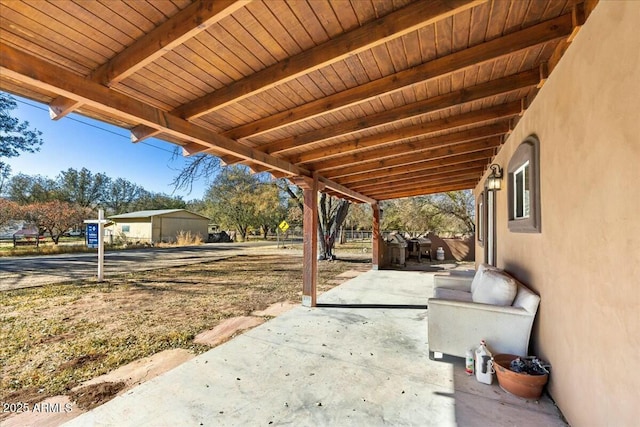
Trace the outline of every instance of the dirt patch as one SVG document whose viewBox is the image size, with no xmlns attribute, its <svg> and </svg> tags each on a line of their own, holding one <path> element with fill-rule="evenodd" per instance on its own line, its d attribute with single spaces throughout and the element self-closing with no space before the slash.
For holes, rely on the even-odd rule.
<svg viewBox="0 0 640 427">
<path fill-rule="evenodd" d="M 301 304 L 289 301 L 282 302 L 278 302 L 271 305 L 264 310 L 260 310 L 252 312 L 251 315 L 254 316 L 271 317 L 275 317 L 291 309 L 300 305 Z"/>
<path fill-rule="evenodd" d="M 204 345 L 215 346 L 224 342 L 236 335 L 241 331 L 254 327 L 266 321 L 262 318 L 250 316 L 243 316 L 227 319 L 211 330 L 205 331 L 197 335 L 194 339 L 195 343 Z"/>
<path fill-rule="evenodd" d="M 296 306 L 301 299 L 302 257 L 295 253 L 259 253 L 203 263 L 109 277 L 104 284 L 89 280 L 0 292 L 0 359 L 4 362 L 0 368 L 0 400 L 6 402 L 25 401 L 26 397 L 36 401 L 68 393 L 72 387 L 113 371 L 132 362 L 172 349 L 181 349 L 194 355 L 208 350 L 211 346 L 195 343 L 194 339 L 200 332 L 212 330 L 229 318 L 248 316 L 252 313 L 264 311 L 266 316 L 278 315 L 266 309 L 286 301 L 293 301 Z M 318 295 L 334 287 L 329 281 L 349 270 L 369 270 L 371 265 L 364 258 L 350 257 L 346 260 L 318 263 Z"/>
<path fill-rule="evenodd" d="M 82 387 L 81 389 L 71 392 L 69 396 L 76 404 L 79 408 L 86 411 L 98 406 L 110 400 L 118 394 L 125 386 L 125 382 L 105 382 Z"/>
<path fill-rule="evenodd" d="M 67 369 L 76 369 L 90 362 L 98 361 L 105 358 L 106 354 L 93 354 L 89 355 L 83 355 L 79 357 L 73 359 L 67 362 L 62 363 L 57 369 L 61 371 Z"/>
</svg>

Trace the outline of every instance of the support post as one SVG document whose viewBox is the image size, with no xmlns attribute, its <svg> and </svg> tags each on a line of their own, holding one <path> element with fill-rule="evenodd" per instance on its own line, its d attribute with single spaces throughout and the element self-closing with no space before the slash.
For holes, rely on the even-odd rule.
<svg viewBox="0 0 640 427">
<path fill-rule="evenodd" d="M 372 270 L 379 270 L 381 262 L 381 236 L 380 232 L 381 212 L 378 203 L 371 204 L 373 213 L 372 236 Z"/>
<path fill-rule="evenodd" d="M 98 219 L 98 281 L 104 281 L 104 225 L 106 221 L 104 219 L 104 210 L 99 208 Z"/>
<path fill-rule="evenodd" d="M 314 174 L 313 179 L 304 180 L 306 185 L 303 186 L 304 206 L 303 229 L 303 290 L 302 305 L 308 307 L 315 307 L 317 294 L 317 273 L 318 233 L 317 229 L 318 223 L 318 182 L 317 175 Z"/>
</svg>

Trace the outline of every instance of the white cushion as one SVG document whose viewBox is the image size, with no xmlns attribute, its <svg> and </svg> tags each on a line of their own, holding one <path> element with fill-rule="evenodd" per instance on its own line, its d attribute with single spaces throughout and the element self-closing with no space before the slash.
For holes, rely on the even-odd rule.
<svg viewBox="0 0 640 427">
<path fill-rule="evenodd" d="M 480 303 L 503 306 L 511 306 L 517 293 L 517 283 L 513 278 L 506 274 L 499 271 L 486 269 L 482 274 L 481 279 L 472 293 L 472 298 L 473 302 Z"/>
<path fill-rule="evenodd" d="M 482 279 L 482 276 L 485 271 L 500 271 L 498 268 L 488 264 L 480 264 L 472 281 L 471 286 L 471 292 L 473 293 Z"/>
<path fill-rule="evenodd" d="M 470 292 L 455 289 L 445 288 L 434 288 L 434 297 L 442 299 L 460 301 L 472 302 L 472 296 Z"/>
</svg>

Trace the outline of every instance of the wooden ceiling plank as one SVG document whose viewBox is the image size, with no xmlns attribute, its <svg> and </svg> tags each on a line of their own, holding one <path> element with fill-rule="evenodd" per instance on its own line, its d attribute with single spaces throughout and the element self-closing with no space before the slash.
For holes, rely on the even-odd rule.
<svg viewBox="0 0 640 427">
<path fill-rule="evenodd" d="M 96 70 L 92 75 L 92 79 L 108 86 L 121 81 L 172 49 L 188 40 L 230 14 L 243 7 L 250 1 L 246 0 L 196 0 L 196 1 L 151 31 Z"/>
<path fill-rule="evenodd" d="M 184 149 L 194 151 L 197 145 L 214 149 L 218 153 L 232 154 L 290 175 L 310 176 L 311 172 L 227 138 L 123 94 L 110 89 L 91 80 L 85 79 L 74 73 L 9 46 L 0 45 L 0 71 L 4 77 L 13 79 L 24 84 L 55 93 L 66 98 L 73 99 L 112 117 L 117 118 L 125 122 L 137 122 L 142 125 L 161 130 L 163 134 L 191 142 Z M 342 194 L 370 203 L 373 199 L 353 191 L 343 186 L 323 177 L 323 183 L 328 187 Z"/>
<path fill-rule="evenodd" d="M 469 152 L 435 159 L 431 158 L 421 159 L 417 161 L 410 159 L 407 163 L 407 159 L 402 159 L 392 162 L 387 161 L 382 164 L 371 164 L 365 167 L 337 169 L 323 173 L 324 176 L 344 185 L 349 185 L 364 178 L 369 178 L 408 172 L 416 170 L 421 170 L 459 163 L 463 163 L 478 160 L 488 159 L 494 156 L 494 146 L 473 152 Z M 498 140 L 498 144 L 502 142 Z"/>
<path fill-rule="evenodd" d="M 472 175 L 476 177 L 481 176 L 485 169 L 482 165 L 474 168 L 463 168 L 440 173 L 434 173 L 427 171 L 421 173 L 417 172 L 409 174 L 398 175 L 360 182 L 354 183 L 348 187 L 360 192 L 366 192 L 378 188 L 382 185 L 402 185 L 400 184 L 414 185 L 418 182 L 431 182 L 442 179 L 453 178 L 462 175 Z"/>
<path fill-rule="evenodd" d="M 350 141 L 337 143 L 327 147 L 322 147 L 291 156 L 287 156 L 287 160 L 295 164 L 301 163 L 306 164 L 319 160 L 323 161 L 333 157 L 378 146 L 407 138 L 428 135 L 435 132 L 454 129 L 463 126 L 483 123 L 487 121 L 510 117 L 520 114 L 522 109 L 521 101 L 498 105 L 487 109 L 475 111 L 415 125 L 399 129 L 394 129 L 377 134 L 354 139 Z"/>
<path fill-rule="evenodd" d="M 278 153 L 292 149 L 299 149 L 304 146 L 341 135 L 345 135 L 370 128 L 441 110 L 465 103 L 536 85 L 539 83 L 539 71 L 537 67 L 534 69 L 497 79 L 458 91 L 438 96 L 378 113 L 373 115 L 348 121 L 329 127 L 319 129 L 302 134 L 261 145 L 258 149 L 270 154 Z"/>
<path fill-rule="evenodd" d="M 416 164 L 410 165 L 413 169 L 409 171 L 400 167 L 395 168 L 392 172 L 384 175 L 379 174 L 373 177 L 363 177 L 357 180 L 353 180 L 349 185 L 366 185 L 373 184 L 380 185 L 387 181 L 390 177 L 396 181 L 410 180 L 420 178 L 424 176 L 441 176 L 450 173 L 468 170 L 485 169 L 487 163 L 486 159 L 482 159 L 461 163 L 457 163 L 436 167 L 428 167 L 423 164 Z M 413 166 L 418 165 L 418 167 Z M 335 181 L 340 181 L 340 179 Z"/>
<path fill-rule="evenodd" d="M 423 187 L 417 188 L 413 191 L 382 193 L 375 193 L 370 195 L 378 200 L 386 200 L 419 196 L 445 192 L 472 189 L 476 186 L 478 180 L 450 185 L 444 185 L 433 187 Z"/>
<path fill-rule="evenodd" d="M 438 78 L 468 67 L 493 60 L 520 50 L 563 37 L 567 36 L 572 32 L 571 14 L 567 14 L 528 28 L 425 63 L 416 67 L 393 74 L 374 81 L 303 105 L 236 128 L 224 133 L 225 136 L 235 139 L 246 137 L 284 126 L 358 103 L 377 96 L 420 82 Z"/>
<path fill-rule="evenodd" d="M 331 63 L 342 60 L 352 55 L 388 41 L 472 7 L 485 2 L 486 0 L 435 0 L 427 2 L 423 1 L 414 3 L 399 10 L 341 35 L 262 70 L 254 74 L 178 108 L 174 113 L 188 119 L 198 117 L 264 90 L 271 88 L 283 82 L 321 68 Z"/>
<path fill-rule="evenodd" d="M 344 168 L 346 164 L 350 167 L 363 163 L 397 158 L 401 156 L 404 158 L 414 158 L 431 153 L 435 153 L 437 149 L 444 150 L 443 153 L 455 154 L 458 150 L 462 150 L 462 143 L 491 137 L 504 135 L 511 129 L 508 121 L 494 124 L 419 140 L 411 142 L 400 142 L 389 147 L 338 157 L 331 160 L 320 163 L 313 169 L 321 172 L 333 169 Z"/>
<path fill-rule="evenodd" d="M 415 183 L 397 183 L 390 180 L 387 184 L 373 188 L 368 188 L 357 190 L 366 194 L 372 194 L 383 192 L 410 191 L 416 188 L 416 186 L 437 186 L 471 181 L 478 182 L 482 176 L 482 172 L 471 174 L 464 174 L 442 178 L 434 180 L 424 180 L 417 184 Z"/>
</svg>

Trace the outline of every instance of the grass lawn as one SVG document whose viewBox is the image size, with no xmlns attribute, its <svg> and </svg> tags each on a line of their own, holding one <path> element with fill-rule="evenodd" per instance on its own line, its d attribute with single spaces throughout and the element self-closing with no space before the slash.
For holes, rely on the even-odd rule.
<svg viewBox="0 0 640 427">
<path fill-rule="evenodd" d="M 302 256 L 250 255 L 218 261 L 137 273 L 110 278 L 105 282 L 73 282 L 12 291 L 0 292 L 0 401 L 39 401 L 51 395 L 66 394 L 74 386 L 130 362 L 166 349 L 183 348 L 199 354 L 210 348 L 192 343 L 196 334 L 214 327 L 223 320 L 231 317 L 247 315 L 256 310 L 261 310 L 276 302 L 301 300 Z M 334 279 L 338 274 L 353 269 L 366 270 L 371 267 L 364 257 L 349 261 L 319 262 L 318 294 L 336 286 Z"/>
</svg>

